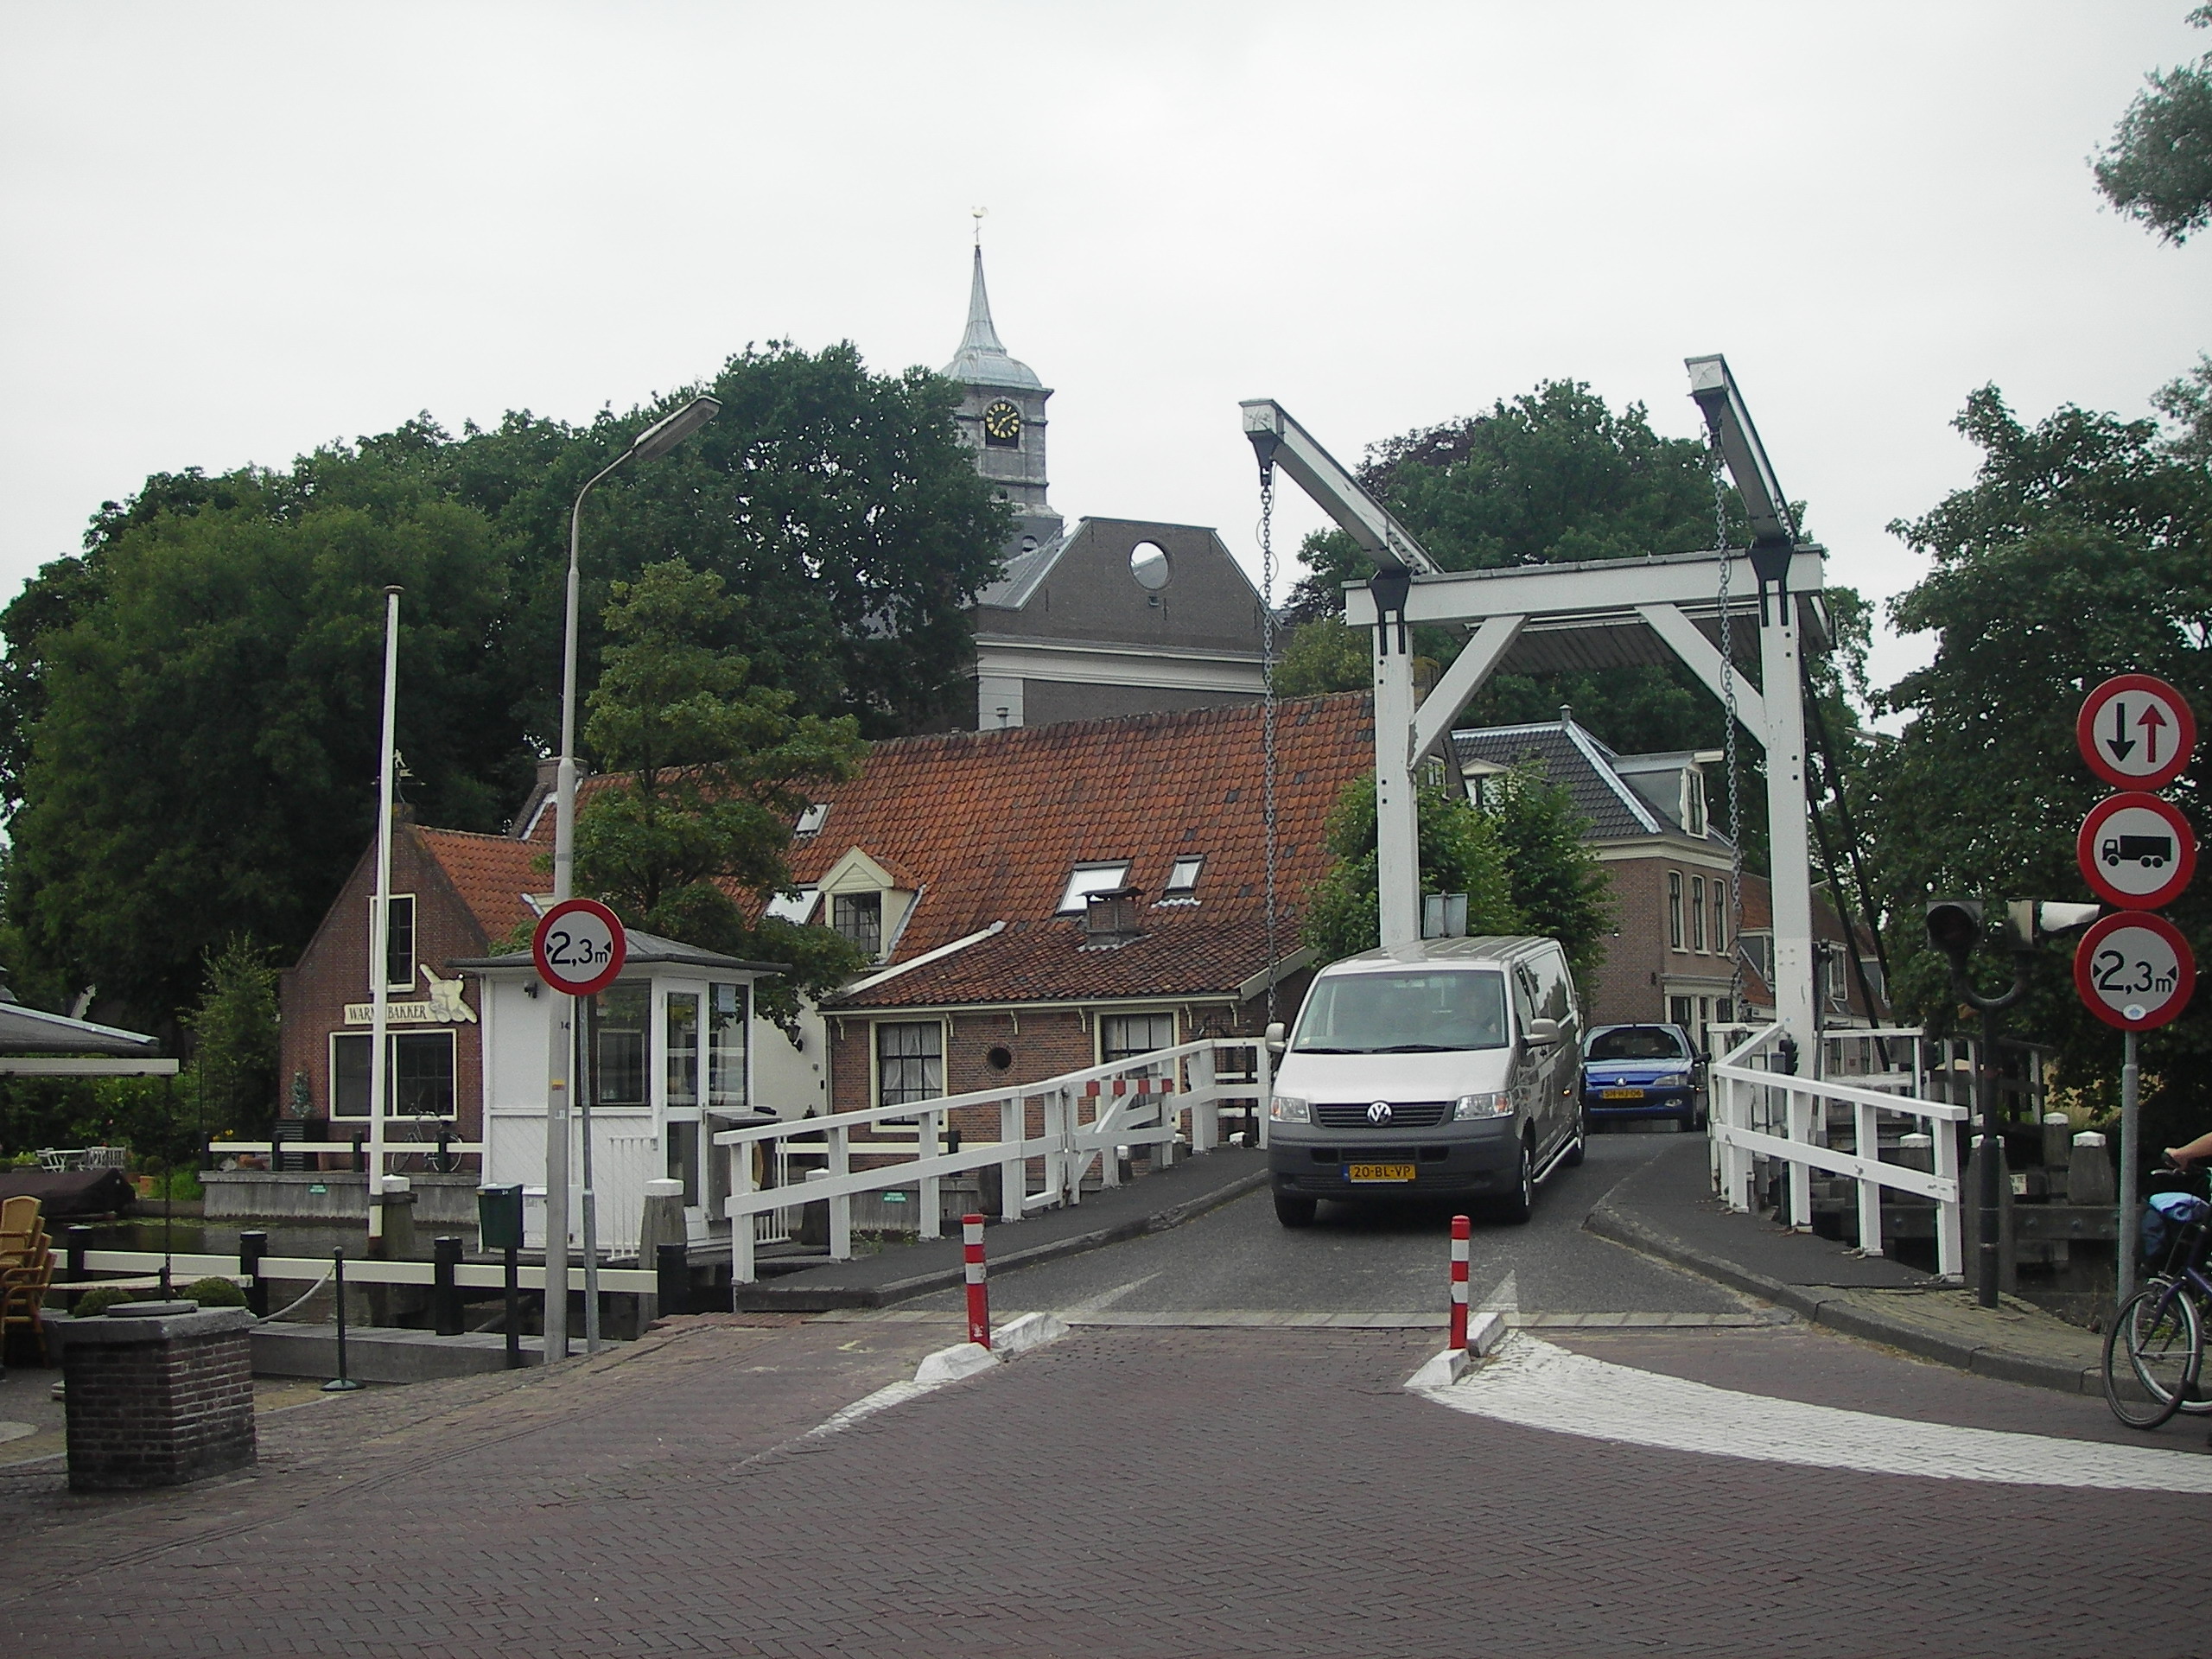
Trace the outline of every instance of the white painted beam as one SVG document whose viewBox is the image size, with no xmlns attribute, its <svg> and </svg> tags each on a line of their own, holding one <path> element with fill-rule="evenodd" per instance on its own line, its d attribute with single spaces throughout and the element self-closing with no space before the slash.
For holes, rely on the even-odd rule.
<svg viewBox="0 0 2212 1659">
<path fill-rule="evenodd" d="M 1721 653 L 1675 605 L 1656 604 L 1637 607 L 1637 613 L 1700 679 L 1716 698 L 1725 702 L 1732 694 L 1739 722 L 1753 739 L 1764 745 L 1767 730 L 1765 705 L 1760 690 L 1739 671 L 1733 677 L 1732 690 L 1724 689 Z M 1756 608 L 1741 620 L 1753 632 L 1758 628 Z"/>
<path fill-rule="evenodd" d="M 1414 575 L 1408 601 L 1407 618 L 1411 624 L 1475 621 L 1494 615 L 1517 613 L 1549 622 L 1579 614 L 1629 619 L 1639 606 L 1656 604 L 1711 607 L 1718 601 L 1721 556 L 1710 550 L 1682 554 Z M 1825 553 L 1817 548 L 1801 548 L 1792 555 L 1788 580 L 1792 594 L 1816 594 L 1824 586 Z M 1370 626 L 1376 618 L 1374 601 L 1363 584 L 1347 584 L 1344 590 L 1346 624 Z M 1747 552 L 1732 552 L 1731 593 L 1755 599 L 1759 584 Z"/>
<path fill-rule="evenodd" d="M 1485 620 L 1415 712 L 1409 760 L 1416 766 L 1442 741 L 1446 741 L 1459 712 L 1481 689 L 1518 636 L 1527 618 L 1520 614 L 1496 615 Z"/>
</svg>

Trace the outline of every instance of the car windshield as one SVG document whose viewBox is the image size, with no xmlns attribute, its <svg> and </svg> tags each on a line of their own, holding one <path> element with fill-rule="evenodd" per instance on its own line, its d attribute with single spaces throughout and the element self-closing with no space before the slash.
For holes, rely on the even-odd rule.
<svg viewBox="0 0 2212 1659">
<path fill-rule="evenodd" d="M 1315 1053 L 1412 1052 L 1500 1047 L 1507 1044 L 1503 977 L 1497 972 L 1402 970 L 1323 976 L 1313 984 L 1292 1046 L 1295 1051 Z"/>
<path fill-rule="evenodd" d="M 1688 1058 L 1686 1047 L 1679 1034 L 1662 1027 L 1632 1027 L 1613 1028 L 1595 1033 L 1586 1057 L 1592 1061 L 1675 1060 Z"/>
</svg>

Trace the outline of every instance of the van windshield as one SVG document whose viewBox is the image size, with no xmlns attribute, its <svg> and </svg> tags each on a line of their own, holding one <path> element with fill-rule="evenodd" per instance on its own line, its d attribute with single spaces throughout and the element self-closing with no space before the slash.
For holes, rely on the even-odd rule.
<svg viewBox="0 0 2212 1659">
<path fill-rule="evenodd" d="M 1501 1047 L 1507 1043 L 1504 978 L 1497 972 L 1403 970 L 1324 976 L 1314 982 L 1291 1047 L 1306 1053 L 1375 1053 L 1432 1052 Z"/>
</svg>

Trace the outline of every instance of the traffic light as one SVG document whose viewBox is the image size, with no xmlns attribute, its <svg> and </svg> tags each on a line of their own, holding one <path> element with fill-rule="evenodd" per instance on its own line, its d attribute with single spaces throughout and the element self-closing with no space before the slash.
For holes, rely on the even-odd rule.
<svg viewBox="0 0 2212 1659">
<path fill-rule="evenodd" d="M 1925 907 L 1924 924 L 1930 945 L 1949 957 L 1955 967 L 1962 970 L 1967 959 L 1983 937 L 1983 905 L 1974 900 L 1947 900 L 1929 902 Z"/>
<path fill-rule="evenodd" d="M 2102 912 L 2100 905 L 2025 900 L 2008 901 L 2003 938 L 2007 949 L 2015 951 L 2030 951 L 2040 942 L 2087 926 Z"/>
</svg>

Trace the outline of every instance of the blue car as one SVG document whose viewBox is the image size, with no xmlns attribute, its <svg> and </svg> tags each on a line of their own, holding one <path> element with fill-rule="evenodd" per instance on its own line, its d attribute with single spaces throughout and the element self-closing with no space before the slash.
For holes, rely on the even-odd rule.
<svg viewBox="0 0 2212 1659">
<path fill-rule="evenodd" d="M 1665 1117 L 1674 1119 L 1686 1132 L 1703 1127 L 1703 1063 L 1685 1029 L 1675 1024 L 1624 1024 L 1598 1027 L 1588 1034 L 1584 1051 L 1584 1105 L 1589 1120 Z"/>
</svg>

